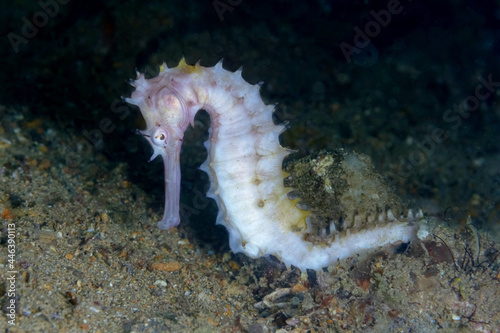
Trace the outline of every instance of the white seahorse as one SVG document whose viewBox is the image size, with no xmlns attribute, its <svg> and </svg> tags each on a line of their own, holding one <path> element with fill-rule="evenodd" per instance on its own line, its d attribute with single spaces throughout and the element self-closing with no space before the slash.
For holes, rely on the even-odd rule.
<svg viewBox="0 0 500 333">
<path fill-rule="evenodd" d="M 211 187 L 206 195 L 215 200 L 219 208 L 217 223 L 225 226 L 229 233 L 231 250 L 235 252 L 242 252 L 253 258 L 273 254 L 288 266 L 293 265 L 301 269 L 319 269 L 333 264 L 338 260 L 392 243 L 409 242 L 415 237 L 422 215 L 421 210 L 415 217 L 411 212 L 406 219 L 397 220 L 390 211 L 377 218 L 380 222 L 377 226 L 346 233 L 327 244 L 314 244 L 306 240 L 304 236 L 308 231 L 308 212 L 297 208 L 298 199 L 291 200 L 286 196 L 291 189 L 282 185 L 286 174 L 282 169 L 282 161 L 291 151 L 280 146 L 278 138 L 285 125 L 274 125 L 272 118 L 274 105 L 265 105 L 260 96 L 260 85 L 250 85 L 241 76 L 241 69 L 233 73 L 222 68 L 222 61 L 213 67 L 190 66 L 182 59 L 177 67 L 169 69 L 164 63 L 161 67 L 159 75 L 148 80 L 142 73 L 132 84 L 136 89 L 126 101 L 139 107 L 148 127 L 140 133 L 148 139 L 154 151 L 151 160 L 158 156 L 163 158 L 165 170 L 165 208 L 163 218 L 158 224 L 159 229 L 168 229 L 179 225 L 180 166 L 179 161 L 183 135 L 189 124 L 193 124 L 196 113 L 202 109 L 209 113 L 211 123 L 209 138 L 205 143 L 209 156 L 200 168 L 209 175 Z"/>
</svg>

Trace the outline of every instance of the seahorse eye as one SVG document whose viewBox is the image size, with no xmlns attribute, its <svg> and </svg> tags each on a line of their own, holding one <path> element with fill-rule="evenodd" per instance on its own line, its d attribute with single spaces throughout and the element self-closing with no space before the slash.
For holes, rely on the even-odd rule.
<svg viewBox="0 0 500 333">
<path fill-rule="evenodd" d="M 165 145 L 168 139 L 168 133 L 164 130 L 160 128 L 158 129 L 157 129 L 152 137 L 152 142 L 156 145 L 161 146 Z"/>
</svg>

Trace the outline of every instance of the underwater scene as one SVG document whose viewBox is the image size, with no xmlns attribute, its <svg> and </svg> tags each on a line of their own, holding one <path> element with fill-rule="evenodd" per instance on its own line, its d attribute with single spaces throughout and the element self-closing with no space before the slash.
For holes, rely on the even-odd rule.
<svg viewBox="0 0 500 333">
<path fill-rule="evenodd" d="M 20 0 L 1 2 L 0 97 L 0 331 L 15 332 L 500 332 L 500 2 L 382 0 L 347 1 L 319 0 L 301 1 L 279 0 L 140 1 Z"/>
</svg>

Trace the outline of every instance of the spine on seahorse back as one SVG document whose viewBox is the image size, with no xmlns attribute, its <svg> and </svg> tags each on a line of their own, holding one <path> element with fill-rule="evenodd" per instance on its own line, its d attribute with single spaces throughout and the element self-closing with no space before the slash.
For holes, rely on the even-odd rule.
<svg viewBox="0 0 500 333">
<path fill-rule="evenodd" d="M 210 114 L 209 138 L 205 143 L 209 155 L 200 168 L 209 175 L 211 185 L 207 195 L 215 200 L 219 208 L 217 223 L 226 226 L 229 232 L 231 249 L 235 252 L 243 252 L 253 258 L 271 254 L 276 256 L 288 265 L 294 265 L 300 268 L 318 269 L 363 250 L 380 246 L 376 241 L 362 241 L 371 236 L 360 231 L 350 244 L 346 238 L 327 246 L 315 245 L 303 239 L 307 229 L 306 219 L 310 213 L 297 208 L 298 200 L 288 200 L 287 193 L 291 190 L 283 185 L 283 179 L 286 175 L 282 170 L 283 159 L 291 152 L 279 145 L 279 135 L 284 129 L 284 125 L 275 125 L 272 120 L 273 106 L 264 104 L 259 93 L 260 85 L 250 85 L 241 76 L 241 69 L 233 73 L 222 68 L 222 61 L 213 67 L 207 68 L 199 65 L 189 66 L 182 59 L 177 67 L 169 69 L 163 64 L 157 77 L 146 79 L 142 73 L 133 84 L 136 89 L 126 101 L 139 107 L 148 127 L 140 133 L 151 143 L 154 151 L 152 159 L 159 155 L 163 158 L 165 166 L 165 210 L 163 218 L 158 224 L 159 228 L 166 229 L 176 226 L 180 222 L 179 211 L 180 173 L 179 156 L 183 135 L 188 125 L 193 123 L 195 115 L 201 108 Z M 411 228 L 401 223 L 397 228 L 385 226 L 380 228 L 378 238 L 383 237 L 388 242 L 407 241 L 413 237 L 415 227 Z"/>
</svg>

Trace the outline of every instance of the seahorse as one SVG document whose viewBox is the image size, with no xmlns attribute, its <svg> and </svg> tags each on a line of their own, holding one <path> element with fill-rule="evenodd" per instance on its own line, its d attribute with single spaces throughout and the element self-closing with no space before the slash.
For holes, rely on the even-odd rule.
<svg viewBox="0 0 500 333">
<path fill-rule="evenodd" d="M 207 160 L 199 167 L 209 175 L 210 185 L 207 196 L 215 200 L 219 210 L 216 222 L 228 228 L 230 249 L 235 253 L 242 252 L 252 258 L 274 255 L 288 266 L 292 265 L 302 269 L 319 269 L 333 264 L 339 260 L 392 243 L 410 241 L 415 237 L 422 214 L 418 213 L 416 217 L 410 212 L 406 218 L 397 220 L 390 211 L 375 217 L 362 217 L 371 221 L 370 227 L 345 230 L 343 234 L 328 242 L 313 243 L 305 237 L 311 231 L 310 212 L 299 208 L 299 199 L 289 200 L 290 187 L 285 187 L 283 180 L 288 174 L 282 170 L 283 160 L 292 150 L 280 146 L 279 137 L 286 125 L 273 123 L 274 105 L 265 105 L 260 94 L 261 84 L 250 84 L 241 77 L 242 69 L 232 72 L 224 69 L 221 60 L 213 67 L 202 67 L 199 62 L 194 65 L 188 65 L 183 58 L 175 68 L 168 68 L 165 63 L 161 66 L 158 76 L 148 79 L 141 72 L 131 84 L 135 89 L 126 101 L 139 107 L 146 122 L 146 129 L 139 131 L 148 141 L 153 149 L 152 160 L 158 156 L 162 157 L 164 164 L 165 206 L 162 220 L 158 222 L 159 229 L 169 229 L 180 224 L 179 208 L 180 186 L 180 153 L 184 133 L 189 125 L 194 126 L 194 117 L 199 110 L 206 110 L 210 116 L 209 138 L 204 144 L 208 152 Z"/>
</svg>

